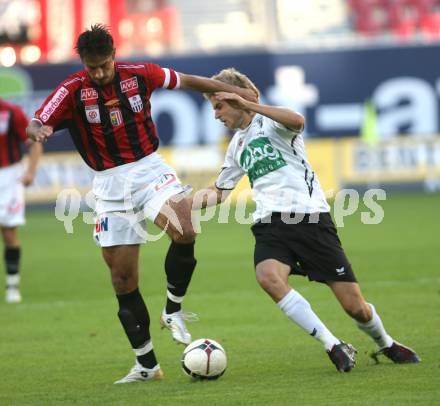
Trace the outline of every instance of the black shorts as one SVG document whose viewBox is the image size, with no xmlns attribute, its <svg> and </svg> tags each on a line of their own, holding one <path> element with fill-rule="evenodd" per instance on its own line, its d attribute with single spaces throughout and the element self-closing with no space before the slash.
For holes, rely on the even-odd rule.
<svg viewBox="0 0 440 406">
<path fill-rule="evenodd" d="M 340 281 L 357 282 L 354 273 L 341 245 L 335 226 L 329 213 L 319 213 L 319 222 L 309 222 L 310 217 L 315 216 L 306 214 L 303 219 L 295 224 L 286 224 L 280 213 L 273 213 L 270 223 L 267 219 L 256 223 L 251 228 L 256 240 L 254 255 L 254 262 L 255 266 L 262 261 L 268 259 L 274 259 L 290 266 L 293 274 L 299 274 L 307 276 L 310 280 L 322 282 L 331 281 Z"/>
</svg>

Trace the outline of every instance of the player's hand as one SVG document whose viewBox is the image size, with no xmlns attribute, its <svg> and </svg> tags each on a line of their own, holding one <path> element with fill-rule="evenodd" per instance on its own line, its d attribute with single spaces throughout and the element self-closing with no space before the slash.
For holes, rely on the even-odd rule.
<svg viewBox="0 0 440 406">
<path fill-rule="evenodd" d="M 258 103 L 258 99 L 255 93 L 251 89 L 243 88 L 239 88 L 239 95 L 245 99 L 252 102 L 257 103 Z"/>
<path fill-rule="evenodd" d="M 43 143 L 47 141 L 48 137 L 50 137 L 53 133 L 53 128 L 49 126 L 45 125 L 42 125 L 42 126 L 35 130 L 30 134 L 30 138 L 34 141 Z"/>
<path fill-rule="evenodd" d="M 28 171 L 20 179 L 24 186 L 28 186 L 32 184 L 34 179 L 35 175 L 34 173 Z"/>
<path fill-rule="evenodd" d="M 225 101 L 229 103 L 232 107 L 237 109 L 248 110 L 249 108 L 248 104 L 249 102 L 244 99 L 240 96 L 234 93 L 222 92 L 219 92 L 215 93 L 215 98 L 220 101 Z"/>
</svg>

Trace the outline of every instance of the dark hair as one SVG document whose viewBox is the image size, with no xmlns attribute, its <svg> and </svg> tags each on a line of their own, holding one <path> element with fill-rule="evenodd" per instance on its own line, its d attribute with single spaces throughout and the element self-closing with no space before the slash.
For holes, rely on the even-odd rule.
<svg viewBox="0 0 440 406">
<path fill-rule="evenodd" d="M 113 52 L 114 48 L 114 44 L 113 39 L 109 31 L 108 27 L 102 24 L 96 24 L 91 26 L 91 29 L 85 31 L 79 35 L 75 48 L 81 59 L 85 56 L 89 55 L 108 56 Z"/>
</svg>

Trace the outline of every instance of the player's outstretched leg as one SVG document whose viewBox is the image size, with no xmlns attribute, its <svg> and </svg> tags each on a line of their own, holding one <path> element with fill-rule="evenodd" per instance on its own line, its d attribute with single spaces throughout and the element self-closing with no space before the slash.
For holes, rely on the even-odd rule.
<svg viewBox="0 0 440 406">
<path fill-rule="evenodd" d="M 170 330 L 173 338 L 176 342 L 187 345 L 191 342 L 191 335 L 187 329 L 185 324 L 185 320 L 192 321 L 197 318 L 194 314 L 182 312 L 181 305 L 188 287 L 194 270 L 196 265 L 196 260 L 194 256 L 194 242 L 183 244 L 172 241 L 167 254 L 165 262 L 165 269 L 167 277 L 167 298 L 166 305 L 161 315 L 160 320 L 161 326 Z"/>
<path fill-rule="evenodd" d="M 379 362 L 378 356 L 382 354 L 391 360 L 395 363 L 419 363 L 421 360 L 414 350 L 396 341 L 386 333 L 382 322 L 373 305 L 368 303 L 367 304 L 371 310 L 371 319 L 364 323 L 356 321 L 357 327 L 374 339 L 379 348 L 379 350 L 371 355 L 376 362 Z"/>
<path fill-rule="evenodd" d="M 191 208 L 189 202 L 179 194 L 169 199 L 162 207 L 155 220 L 155 224 L 166 231 L 167 235 L 172 239 L 165 261 L 165 270 L 167 278 L 167 298 L 165 307 L 160 317 L 160 323 L 162 327 L 170 330 L 173 339 L 178 343 L 186 345 L 190 343 L 192 339 L 190 334 L 186 327 L 185 321 L 198 319 L 195 314 L 182 312 L 181 307 L 193 274 L 197 262 L 194 255 L 195 233 L 191 220 Z"/>
<path fill-rule="evenodd" d="M 354 282 L 328 282 L 328 284 L 346 312 L 354 319 L 358 328 L 372 338 L 380 349 L 371 356 L 378 362 L 378 355 L 382 354 L 396 363 L 417 363 L 421 361 L 416 353 L 411 349 L 395 341 L 386 331 L 380 318 L 372 304 L 366 303 L 361 292 L 358 284 Z"/>
</svg>

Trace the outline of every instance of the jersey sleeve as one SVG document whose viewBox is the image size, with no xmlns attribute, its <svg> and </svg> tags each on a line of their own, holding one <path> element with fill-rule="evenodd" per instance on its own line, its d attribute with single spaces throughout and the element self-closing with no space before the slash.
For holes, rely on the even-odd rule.
<svg viewBox="0 0 440 406">
<path fill-rule="evenodd" d="M 285 140 L 290 143 L 293 139 L 295 139 L 298 135 L 302 133 L 303 129 L 297 130 L 292 129 L 288 128 L 282 124 L 271 119 L 269 119 L 270 121 L 270 125 L 275 132 Z"/>
<path fill-rule="evenodd" d="M 36 112 L 34 118 L 38 119 L 45 125 L 51 126 L 55 128 L 61 126 L 63 122 L 72 118 L 72 114 L 73 108 L 68 88 L 63 85 L 60 85 L 49 95 L 42 105 Z"/>
<path fill-rule="evenodd" d="M 27 142 L 26 128 L 28 125 L 29 121 L 26 115 L 21 108 L 17 106 L 17 107 L 14 108 L 13 113 L 12 123 L 14 132 L 19 138 L 23 143 Z"/>
<path fill-rule="evenodd" d="M 171 89 L 169 90 L 180 88 L 180 78 L 177 72 L 170 68 L 165 68 L 156 64 L 148 63 L 145 66 L 145 78 L 151 89 L 154 90 L 158 88 Z"/>
<path fill-rule="evenodd" d="M 245 174 L 244 170 L 235 162 L 234 157 L 235 146 L 235 142 L 231 142 L 226 153 L 225 160 L 217 179 L 215 185 L 218 189 L 225 190 L 230 190 L 234 189 L 240 180 Z"/>
</svg>

